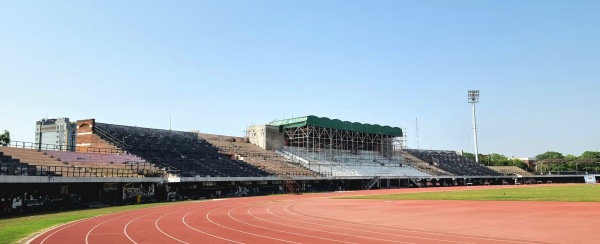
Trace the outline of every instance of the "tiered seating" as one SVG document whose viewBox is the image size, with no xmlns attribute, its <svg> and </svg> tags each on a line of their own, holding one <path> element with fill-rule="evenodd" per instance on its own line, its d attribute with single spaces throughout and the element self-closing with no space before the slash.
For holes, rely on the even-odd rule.
<svg viewBox="0 0 600 244">
<path fill-rule="evenodd" d="M 535 175 L 522 169 L 516 166 L 486 166 L 489 168 L 504 175 L 508 175 L 510 176 L 514 175 L 527 176 L 531 176 Z"/>
<path fill-rule="evenodd" d="M 419 169 L 420 171 L 425 172 L 431 175 L 438 176 L 451 176 L 452 174 L 445 171 L 439 168 L 434 165 L 424 161 L 408 153 L 403 150 L 396 152 L 398 156 L 402 158 L 404 163 L 408 164 L 415 168 Z"/>
<path fill-rule="evenodd" d="M 0 150 L 4 155 L 12 157 L 14 159 L 18 160 L 22 163 L 26 163 L 30 165 L 51 166 L 66 166 L 66 164 L 57 159 L 35 149 L 29 149 L 6 147 L 0 147 Z"/>
<path fill-rule="evenodd" d="M 28 164 L 21 163 L 17 160 L 16 160 L 9 156 L 4 155 L 0 150 L 0 175 L 27 175 Z"/>
<path fill-rule="evenodd" d="M 219 154 L 218 149 L 207 142 L 199 140 L 197 133 L 154 129 L 99 123 L 95 123 L 96 129 L 103 131 L 99 135 L 103 139 L 121 147 L 125 152 L 134 154 L 159 167 L 176 172 L 181 176 L 185 176 L 192 177 L 196 176 L 229 177 L 252 177 L 269 176 L 270 174 L 240 160 L 234 160 L 230 159 L 225 155 Z"/>
<path fill-rule="evenodd" d="M 275 152 L 263 150 L 263 149 L 255 145 L 241 141 L 233 137 L 213 135 L 208 135 L 204 137 L 208 140 L 207 141 L 217 147 L 221 153 L 225 154 L 236 155 L 240 157 L 240 159 L 248 163 L 277 176 L 320 176 L 320 174 L 297 164 L 291 162 Z"/>
<path fill-rule="evenodd" d="M 402 163 L 395 159 L 378 156 L 377 152 L 365 151 L 358 151 L 358 153 L 354 154 L 347 150 L 335 150 L 309 151 L 305 149 L 296 147 L 286 147 L 280 152 L 290 159 L 301 163 L 306 167 L 326 175 L 330 174 L 333 176 L 407 176 L 424 177 L 430 175 Z"/>
<path fill-rule="evenodd" d="M 89 153 L 76 152 L 62 151 L 43 151 L 47 154 L 64 162 L 77 162 L 100 163 L 106 162 L 113 163 L 138 162 L 145 162 L 144 160 L 134 155 L 124 154 L 111 154 Z"/>
<path fill-rule="evenodd" d="M 32 149 L 1 147 L 0 152 L 6 157 L 16 162 L 22 163 L 18 170 L 13 166 L 11 172 L 15 171 L 19 171 L 24 175 L 26 170 L 28 175 L 33 175 L 44 176 L 49 175 L 71 177 L 135 177 L 154 176 L 160 174 L 159 170 L 142 161 L 135 161 L 119 162 L 119 160 L 130 159 L 131 155 L 111 156 L 93 156 L 86 154 L 71 152 L 47 151 L 39 151 Z M 68 155 L 76 158 L 80 158 L 82 162 L 66 161 L 62 161 L 53 155 Z M 110 159 L 115 159 L 116 162 L 110 161 L 103 162 L 99 161 L 92 162 L 92 159 L 99 160 L 103 158 Z"/>
<path fill-rule="evenodd" d="M 429 150 L 422 150 L 410 149 L 405 151 L 424 161 L 428 162 L 445 171 L 460 176 L 500 176 L 501 174 L 477 163 L 473 160 L 468 159 L 460 155 L 453 151 Z"/>
<path fill-rule="evenodd" d="M 68 165 L 77 167 L 94 168 L 105 168 L 127 170 L 131 171 L 131 173 L 137 172 L 141 174 L 150 171 L 154 172 L 160 170 L 158 168 L 135 155 L 123 154 L 111 154 L 89 153 L 62 151 L 45 151 L 43 152 L 59 160 Z M 106 172 L 100 172 L 102 177 L 110 177 L 111 175 Z"/>
</svg>

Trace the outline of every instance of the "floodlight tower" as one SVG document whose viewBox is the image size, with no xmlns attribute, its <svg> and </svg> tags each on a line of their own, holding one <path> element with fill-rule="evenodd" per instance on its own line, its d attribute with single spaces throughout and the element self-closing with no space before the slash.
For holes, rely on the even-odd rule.
<svg viewBox="0 0 600 244">
<path fill-rule="evenodd" d="M 479 90 L 469 90 L 468 93 L 468 102 L 472 104 L 472 110 L 473 110 L 472 114 L 473 124 L 474 135 L 475 155 L 475 159 L 477 163 L 479 163 L 478 156 L 478 149 L 477 134 L 476 115 L 475 108 L 475 104 L 479 102 Z"/>
</svg>

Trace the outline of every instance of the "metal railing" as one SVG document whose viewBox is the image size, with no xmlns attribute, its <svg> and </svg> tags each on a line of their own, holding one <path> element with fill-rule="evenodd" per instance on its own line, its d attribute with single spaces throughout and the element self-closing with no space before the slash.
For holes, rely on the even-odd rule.
<svg viewBox="0 0 600 244">
<path fill-rule="evenodd" d="M 91 147 L 87 147 L 87 150 L 84 152 L 93 153 L 112 154 L 120 154 L 125 153 L 125 151 L 121 149 L 109 148 L 101 148 Z"/>
<path fill-rule="evenodd" d="M 86 147 L 88 149 L 84 151 L 78 151 L 76 146 L 74 150 L 71 146 L 52 144 L 48 144 L 42 143 L 40 146 L 40 143 L 31 142 L 15 141 L 11 141 L 6 147 L 16 148 L 31 149 L 46 151 L 70 151 L 85 152 L 98 153 L 113 154 L 124 153 L 123 149 L 106 148 Z"/>
<path fill-rule="evenodd" d="M 164 177 L 167 173 L 163 170 L 154 170 L 142 169 L 138 170 L 132 169 L 103 168 L 87 167 L 59 166 L 45 166 L 21 164 L 5 164 L 0 164 L 0 175 L 36 176 L 46 176 L 69 177 Z"/>
<path fill-rule="evenodd" d="M 115 146 L 119 148 L 128 148 L 128 145 L 123 141 L 111 135 L 99 127 L 97 126 L 96 125 L 95 130 L 96 134 L 102 137 L 104 137 L 104 139 Z"/>
<path fill-rule="evenodd" d="M 16 141 L 12 141 L 6 146 L 14 148 L 35 149 L 58 151 L 73 151 L 73 147 L 72 146 L 64 145 L 50 144 L 30 142 Z"/>
</svg>

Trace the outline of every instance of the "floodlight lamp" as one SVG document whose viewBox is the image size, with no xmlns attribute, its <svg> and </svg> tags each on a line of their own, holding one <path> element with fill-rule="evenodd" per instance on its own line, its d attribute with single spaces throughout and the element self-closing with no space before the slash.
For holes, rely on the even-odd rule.
<svg viewBox="0 0 600 244">
<path fill-rule="evenodd" d="M 469 90 L 468 93 L 468 102 L 471 103 L 478 103 L 479 101 L 479 90 Z"/>
</svg>

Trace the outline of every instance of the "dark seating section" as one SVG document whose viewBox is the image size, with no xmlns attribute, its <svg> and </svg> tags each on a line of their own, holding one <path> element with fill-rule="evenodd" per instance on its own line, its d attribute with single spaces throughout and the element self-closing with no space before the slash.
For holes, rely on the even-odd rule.
<svg viewBox="0 0 600 244">
<path fill-rule="evenodd" d="M 501 176 L 501 174 L 484 166 L 477 163 L 473 160 L 465 158 L 464 156 L 460 155 L 453 151 L 427 150 L 408 149 L 407 152 L 416 157 L 424 161 L 432 164 L 443 170 L 459 176 Z"/>
<path fill-rule="evenodd" d="M 12 158 L 12 157 L 4 155 L 3 152 L 0 152 L 0 175 L 27 175 L 28 173 L 28 164 L 20 163 L 20 161 Z"/>
<path fill-rule="evenodd" d="M 254 177 L 269 176 L 268 173 L 242 161 L 229 159 L 227 155 L 218 154 L 218 149 L 207 142 L 199 140 L 197 133 L 144 128 L 100 123 L 95 123 L 96 129 L 105 133 L 97 133 L 100 137 L 120 147 L 128 153 L 134 154 L 157 166 L 174 172 L 184 177 L 206 176 L 217 177 Z M 104 135 L 109 135 L 106 139 Z"/>
</svg>

